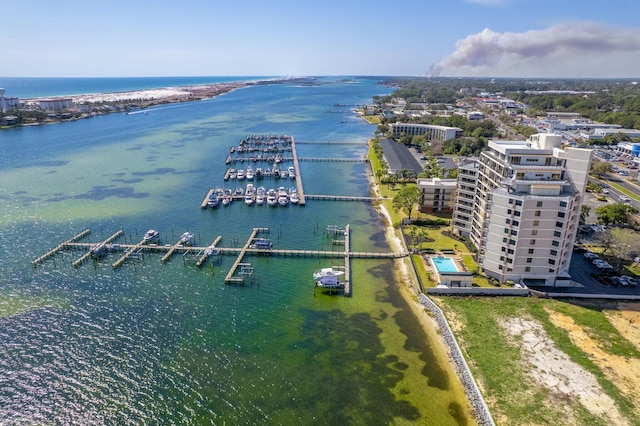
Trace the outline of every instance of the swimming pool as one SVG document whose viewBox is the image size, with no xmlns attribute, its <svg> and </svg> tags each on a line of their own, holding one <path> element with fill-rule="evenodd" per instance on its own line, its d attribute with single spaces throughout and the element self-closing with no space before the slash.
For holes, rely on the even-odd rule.
<svg viewBox="0 0 640 426">
<path fill-rule="evenodd" d="M 459 272 L 459 270 L 453 259 L 449 257 L 440 256 L 438 257 L 432 257 L 431 259 L 438 273 L 447 272 Z"/>
</svg>

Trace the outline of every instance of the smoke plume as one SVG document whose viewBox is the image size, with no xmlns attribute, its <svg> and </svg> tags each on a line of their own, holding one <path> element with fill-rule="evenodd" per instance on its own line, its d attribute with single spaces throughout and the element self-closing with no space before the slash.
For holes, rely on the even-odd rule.
<svg viewBox="0 0 640 426">
<path fill-rule="evenodd" d="M 472 34 L 457 42 L 455 51 L 429 70 L 430 75 L 461 76 L 568 77 L 637 77 L 640 64 L 640 29 L 622 29 L 591 22 L 571 22 L 553 26 L 546 29 L 515 33 L 510 32 L 498 33 L 488 29 Z"/>
</svg>

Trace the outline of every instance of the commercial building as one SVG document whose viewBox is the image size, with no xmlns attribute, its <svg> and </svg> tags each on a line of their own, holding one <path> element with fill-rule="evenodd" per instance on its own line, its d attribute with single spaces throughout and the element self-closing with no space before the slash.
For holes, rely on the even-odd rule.
<svg viewBox="0 0 640 426">
<path fill-rule="evenodd" d="M 512 281 L 534 286 L 569 286 L 571 278 L 568 272 L 578 227 L 583 195 L 591 162 L 592 151 L 587 149 L 567 148 L 561 150 L 562 136 L 554 134 L 538 134 L 532 136 L 526 141 L 490 141 L 487 150 L 481 154 L 475 166 L 466 165 L 459 168 L 457 201 L 454 208 L 453 227 L 457 233 L 469 237 L 478 250 L 478 264 L 485 274 L 502 282 Z"/>
<path fill-rule="evenodd" d="M 418 136 L 425 135 L 428 141 L 444 141 L 457 138 L 462 135 L 462 129 L 453 127 L 442 126 L 422 124 L 406 123 L 394 123 L 390 125 L 390 129 L 394 138 L 398 138 L 403 135 L 410 136 Z"/>
<path fill-rule="evenodd" d="M 380 145 L 383 151 L 383 160 L 388 164 L 388 175 L 394 175 L 399 174 L 404 171 L 415 177 L 424 169 L 408 149 L 406 145 L 394 141 L 389 139 L 380 139 Z"/>
<path fill-rule="evenodd" d="M 427 213 L 440 212 L 451 212 L 453 208 L 453 201 L 456 193 L 457 183 L 457 179 L 423 178 L 419 178 L 417 184 L 422 193 L 422 200 L 420 210 Z"/>
</svg>

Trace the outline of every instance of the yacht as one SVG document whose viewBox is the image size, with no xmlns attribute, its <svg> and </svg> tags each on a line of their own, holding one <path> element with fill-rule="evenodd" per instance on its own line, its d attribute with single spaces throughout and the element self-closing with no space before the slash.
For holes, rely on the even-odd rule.
<svg viewBox="0 0 640 426">
<path fill-rule="evenodd" d="M 316 280 L 316 286 L 326 288 L 336 289 L 343 288 L 344 284 L 340 282 L 338 276 L 331 275 L 329 276 L 324 276 Z"/>
<path fill-rule="evenodd" d="M 299 196 L 296 189 L 291 189 L 289 196 L 291 204 L 298 204 L 300 200 Z"/>
<path fill-rule="evenodd" d="M 280 171 L 280 178 L 282 179 L 286 179 L 289 175 L 288 171 L 283 169 L 281 170 Z"/>
<path fill-rule="evenodd" d="M 185 245 L 189 245 L 193 244 L 195 238 L 194 234 L 189 232 L 186 232 L 181 235 L 179 242 L 179 244 Z"/>
<path fill-rule="evenodd" d="M 246 170 L 246 179 L 249 180 L 253 180 L 255 176 L 255 173 L 252 167 L 250 166 L 248 166 Z"/>
<path fill-rule="evenodd" d="M 278 190 L 277 195 L 277 201 L 281 206 L 285 206 L 288 204 L 289 200 L 288 193 L 284 187 L 280 187 Z"/>
<path fill-rule="evenodd" d="M 230 204 L 233 200 L 232 193 L 231 189 L 224 189 L 223 191 L 222 202 L 223 206 L 226 206 Z"/>
<path fill-rule="evenodd" d="M 261 167 L 257 167 L 255 171 L 255 178 L 258 180 L 262 179 L 264 175 L 263 169 Z"/>
<path fill-rule="evenodd" d="M 217 207 L 219 203 L 219 197 L 217 192 L 212 193 L 209 198 L 207 203 L 208 207 L 213 208 Z"/>
<path fill-rule="evenodd" d="M 237 170 L 237 178 L 238 180 L 242 180 L 246 178 L 245 170 L 241 169 Z"/>
<path fill-rule="evenodd" d="M 242 197 L 244 194 L 244 189 L 241 187 L 237 187 L 234 191 L 233 195 L 235 196 L 233 197 Z"/>
<path fill-rule="evenodd" d="M 266 200 L 268 205 L 271 206 L 276 206 L 278 203 L 278 199 L 276 191 L 273 189 L 269 189 L 267 193 L 267 197 Z"/>
<path fill-rule="evenodd" d="M 232 168 L 230 171 L 229 176 L 230 179 L 236 179 L 237 177 L 237 172 L 236 170 Z"/>
<path fill-rule="evenodd" d="M 289 166 L 291 167 L 288 167 L 288 174 L 290 179 L 295 179 L 296 176 L 295 169 L 293 166 Z"/>
<path fill-rule="evenodd" d="M 149 229 L 145 235 L 144 234 L 143 241 L 146 243 L 158 238 L 159 234 L 159 231 L 153 229 Z"/>
<path fill-rule="evenodd" d="M 255 199 L 256 204 L 260 205 L 264 204 L 266 197 L 266 191 L 264 187 L 259 187 L 256 191 L 256 201 Z"/>
<path fill-rule="evenodd" d="M 278 178 L 280 178 L 280 170 L 278 166 L 274 164 L 271 171 L 273 177 Z"/>
<path fill-rule="evenodd" d="M 249 205 L 253 204 L 255 200 L 256 190 L 253 184 L 249 183 L 248 183 L 246 187 L 245 194 L 244 198 L 245 204 Z"/>
<path fill-rule="evenodd" d="M 257 238 L 259 239 L 254 239 L 254 240 L 249 246 L 249 248 L 253 249 L 268 250 L 272 249 L 272 245 L 273 246 L 271 241 L 267 239 Z"/>
</svg>

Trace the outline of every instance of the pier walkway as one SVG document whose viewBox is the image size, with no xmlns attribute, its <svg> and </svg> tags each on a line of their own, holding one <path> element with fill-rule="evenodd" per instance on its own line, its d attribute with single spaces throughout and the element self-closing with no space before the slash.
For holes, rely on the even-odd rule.
<svg viewBox="0 0 640 426">
<path fill-rule="evenodd" d="M 119 230 L 100 243 L 95 244 L 90 247 L 88 252 L 72 263 L 72 266 L 75 268 L 79 266 L 87 260 L 93 255 L 99 257 L 106 251 L 106 246 L 113 241 L 119 237 L 124 233 L 123 230 Z M 75 244 L 72 242 L 67 242 L 67 244 Z"/>
<path fill-rule="evenodd" d="M 90 233 L 90 229 L 85 229 L 85 230 L 77 234 L 71 238 L 61 243 L 57 246 L 34 260 L 31 262 L 33 267 L 36 267 L 40 263 L 45 260 L 53 256 L 65 248 L 67 244 L 72 243 L 84 237 Z"/>
<path fill-rule="evenodd" d="M 295 141 L 293 137 L 291 137 L 291 143 L 293 159 L 293 166 L 295 171 L 296 177 L 296 187 L 299 198 L 299 205 L 303 206 L 306 204 L 306 200 L 302 180 L 302 176 L 300 172 L 299 162 L 295 146 Z"/>
<path fill-rule="evenodd" d="M 251 264 L 245 263 L 242 262 L 246 252 L 249 248 L 259 231 L 269 232 L 269 228 L 253 228 L 252 232 L 244 245 L 240 250 L 235 262 L 234 263 L 225 278 L 225 283 L 230 284 L 234 283 L 237 284 L 243 284 L 244 280 L 245 274 L 241 274 L 240 276 L 235 275 L 238 268 L 240 265 L 244 268 L 251 267 Z M 252 267 L 249 272 L 253 272 Z M 258 250 L 261 251 L 268 251 L 266 250 Z"/>
</svg>

